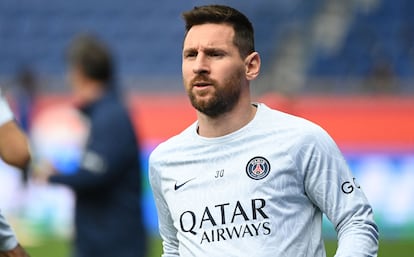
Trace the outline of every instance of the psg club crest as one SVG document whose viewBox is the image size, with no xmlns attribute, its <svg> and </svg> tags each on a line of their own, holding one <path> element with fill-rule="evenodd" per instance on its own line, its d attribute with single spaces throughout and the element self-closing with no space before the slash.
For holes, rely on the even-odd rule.
<svg viewBox="0 0 414 257">
<path fill-rule="evenodd" d="M 255 180 L 260 180 L 264 178 L 269 174 L 270 170 L 270 164 L 268 160 L 263 157 L 258 156 L 253 158 L 247 163 L 246 168 L 246 172 L 249 177 Z"/>
</svg>

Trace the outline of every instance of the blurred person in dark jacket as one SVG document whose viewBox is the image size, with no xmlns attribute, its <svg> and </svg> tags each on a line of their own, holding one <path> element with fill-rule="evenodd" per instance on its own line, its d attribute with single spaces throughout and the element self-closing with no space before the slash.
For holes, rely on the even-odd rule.
<svg viewBox="0 0 414 257">
<path fill-rule="evenodd" d="M 124 106 L 117 95 L 114 80 L 114 65 L 110 51 L 101 41 L 89 35 L 84 35 L 75 39 L 70 46 L 68 53 L 69 71 L 68 75 L 76 104 L 89 121 L 90 130 L 81 162 L 77 171 L 72 174 L 64 174 L 57 172 L 47 178 L 49 182 L 62 184 L 70 187 L 74 191 L 76 199 L 75 210 L 75 226 L 74 257 L 141 257 L 145 255 L 146 241 L 140 202 L 141 190 L 141 164 L 139 160 L 139 147 L 130 118 Z"/>
</svg>

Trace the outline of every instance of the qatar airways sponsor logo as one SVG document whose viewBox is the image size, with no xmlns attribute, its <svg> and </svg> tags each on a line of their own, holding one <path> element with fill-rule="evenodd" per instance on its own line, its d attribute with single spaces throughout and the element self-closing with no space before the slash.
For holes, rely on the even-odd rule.
<svg viewBox="0 0 414 257">
<path fill-rule="evenodd" d="M 181 213 L 180 218 L 180 228 L 182 232 L 192 234 L 200 237 L 200 244 L 212 243 L 222 241 L 240 238 L 263 236 L 271 235 L 271 226 L 269 216 L 266 211 L 266 200 L 259 198 L 256 199 L 251 199 L 247 204 L 243 205 L 242 202 L 238 201 L 234 203 L 224 203 L 211 206 L 206 206 L 203 211 L 199 212 L 188 210 Z"/>
</svg>

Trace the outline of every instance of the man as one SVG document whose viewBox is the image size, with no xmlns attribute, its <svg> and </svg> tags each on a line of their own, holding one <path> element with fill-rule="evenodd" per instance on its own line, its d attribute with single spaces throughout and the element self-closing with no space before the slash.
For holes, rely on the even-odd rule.
<svg viewBox="0 0 414 257">
<path fill-rule="evenodd" d="M 125 108 L 118 98 L 114 84 L 114 68 L 111 54 L 105 45 L 92 36 L 81 36 L 75 40 L 69 49 L 69 63 L 70 67 L 69 76 L 76 104 L 89 120 L 90 129 L 88 139 L 79 169 L 73 174 L 55 174 L 48 178 L 50 182 L 69 186 L 75 193 L 76 198 L 75 215 L 75 257 L 81 257 L 97 256 L 104 257 L 140 257 L 144 256 L 146 240 L 143 223 L 141 218 L 142 212 L 140 205 L 141 187 L 141 174 L 137 139 L 130 119 Z"/>
<path fill-rule="evenodd" d="M 30 161 L 30 156 L 27 138 L 17 125 L 13 119 L 13 115 L 5 99 L 0 90 L 0 158 L 8 164 L 19 168 L 25 170 Z M 0 257 L 28 257 L 27 253 L 24 250 L 19 244 L 11 228 L 7 223 L 2 215 L 0 213 Z"/>
<path fill-rule="evenodd" d="M 186 24 L 186 31 L 183 47 L 182 71 L 184 87 L 197 114 L 197 121 L 181 133 L 158 146 L 150 155 L 150 179 L 158 212 L 160 234 L 163 240 L 163 257 L 214 256 L 296 257 L 303 256 L 321 257 L 326 255 L 321 233 L 322 213 L 326 214 L 338 232 L 338 247 L 336 256 L 377 256 L 378 233 L 370 205 L 353 177 L 336 145 L 323 129 L 308 121 L 274 110 L 261 103 L 251 103 L 249 83 L 258 76 L 260 69 L 260 56 L 254 49 L 252 24 L 242 13 L 230 7 L 214 5 L 195 8 L 183 14 Z"/>
</svg>

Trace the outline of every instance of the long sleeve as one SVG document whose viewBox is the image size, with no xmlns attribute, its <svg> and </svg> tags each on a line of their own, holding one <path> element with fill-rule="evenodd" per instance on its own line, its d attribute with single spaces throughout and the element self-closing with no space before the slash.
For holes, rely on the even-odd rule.
<svg viewBox="0 0 414 257">
<path fill-rule="evenodd" d="M 88 141 L 78 170 L 72 174 L 61 174 L 55 175 L 50 178 L 50 182 L 64 184 L 76 191 L 99 189 L 113 182 L 129 165 L 125 160 L 133 160 L 139 156 L 124 156 L 131 155 L 137 152 L 135 140 L 136 140 L 129 122 L 126 116 L 117 109 L 103 108 L 91 118 L 91 126 Z"/>
<path fill-rule="evenodd" d="M 18 243 L 12 229 L 1 214 L 0 212 L 0 251 L 8 251 L 12 249 L 17 246 Z"/>
<path fill-rule="evenodd" d="M 351 173 L 342 155 L 336 145 L 326 132 L 321 129 L 315 129 L 313 138 L 307 140 L 308 143 L 303 145 L 298 155 L 300 167 L 305 173 L 305 190 L 312 202 L 327 215 L 328 219 L 332 222 L 337 232 L 338 242 L 338 248 L 335 257 L 366 257 L 377 256 L 379 234 L 378 229 L 373 218 L 373 212 L 363 192 L 361 187 Z"/>
<path fill-rule="evenodd" d="M 159 232 L 163 242 L 163 252 L 162 257 L 179 257 L 177 231 L 173 224 L 173 221 L 170 214 L 168 206 L 162 194 L 162 190 L 161 179 L 156 169 L 154 163 L 152 154 L 149 160 L 149 176 L 150 182 L 154 196 L 156 206 L 157 210 L 159 227 Z"/>
</svg>

